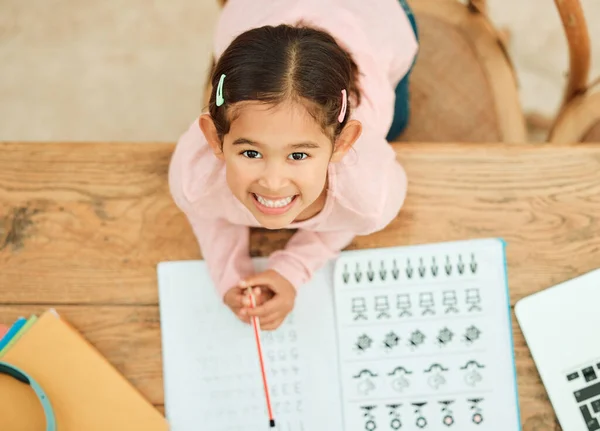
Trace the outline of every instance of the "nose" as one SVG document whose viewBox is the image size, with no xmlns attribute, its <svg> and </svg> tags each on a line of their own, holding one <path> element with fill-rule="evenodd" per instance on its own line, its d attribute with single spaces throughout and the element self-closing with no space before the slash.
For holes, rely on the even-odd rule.
<svg viewBox="0 0 600 431">
<path fill-rule="evenodd" d="M 285 165 L 275 162 L 265 163 L 265 168 L 262 173 L 258 182 L 261 187 L 275 194 L 290 184 L 289 173 Z"/>
</svg>

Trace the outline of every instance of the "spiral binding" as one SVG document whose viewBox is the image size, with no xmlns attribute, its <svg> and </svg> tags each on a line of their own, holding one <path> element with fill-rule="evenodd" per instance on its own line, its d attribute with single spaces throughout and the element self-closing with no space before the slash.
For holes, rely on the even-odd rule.
<svg viewBox="0 0 600 431">
<path fill-rule="evenodd" d="M 434 278 L 438 278 L 444 276 L 449 277 L 454 273 L 463 276 L 470 274 L 475 275 L 478 269 L 478 264 L 474 253 L 472 253 L 464 260 L 462 254 L 458 254 L 456 260 L 452 261 L 449 255 L 446 255 L 445 260 L 441 265 L 436 261 L 436 257 L 432 257 L 426 261 L 422 256 L 415 263 L 409 258 L 402 262 L 398 259 L 392 259 L 391 262 L 385 260 L 375 261 L 368 260 L 364 266 L 357 262 L 352 269 L 346 262 L 342 274 L 343 283 L 348 284 L 351 280 L 360 283 L 365 280 L 371 283 L 377 281 L 385 282 L 390 277 L 395 281 L 405 277 L 407 280 L 422 279 L 430 276 Z"/>
</svg>

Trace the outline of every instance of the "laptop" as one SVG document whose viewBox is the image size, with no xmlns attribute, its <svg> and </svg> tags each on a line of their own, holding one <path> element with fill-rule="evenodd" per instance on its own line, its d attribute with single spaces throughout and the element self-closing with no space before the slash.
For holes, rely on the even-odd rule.
<svg viewBox="0 0 600 431">
<path fill-rule="evenodd" d="M 600 268 L 524 298 L 515 304 L 515 314 L 560 424 L 564 430 L 575 431 L 591 431 L 600 430 Z"/>
</svg>

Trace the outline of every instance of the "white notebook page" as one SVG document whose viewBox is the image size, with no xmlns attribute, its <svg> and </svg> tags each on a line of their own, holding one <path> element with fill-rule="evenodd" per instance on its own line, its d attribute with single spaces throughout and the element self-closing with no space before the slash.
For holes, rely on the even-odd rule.
<svg viewBox="0 0 600 431">
<path fill-rule="evenodd" d="M 257 352 L 252 326 L 240 322 L 218 298 L 203 261 L 162 262 L 158 268 L 158 274 L 165 394 L 165 409 L 172 431 L 196 431 L 200 429 L 215 431 L 255 430 L 270 429 Z M 298 431 L 341 430 L 341 402 L 338 376 L 331 281 L 333 277 L 333 263 L 318 272 L 310 283 L 302 287 L 297 296 L 295 309 L 280 328 L 274 331 L 263 331 L 263 347 L 277 431 Z M 264 267 L 265 260 L 255 259 L 257 269 Z"/>
</svg>

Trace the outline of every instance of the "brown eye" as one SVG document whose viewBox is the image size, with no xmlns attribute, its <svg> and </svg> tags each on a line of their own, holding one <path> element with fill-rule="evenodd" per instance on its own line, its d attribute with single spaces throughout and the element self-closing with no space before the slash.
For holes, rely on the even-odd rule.
<svg viewBox="0 0 600 431">
<path fill-rule="evenodd" d="M 262 155 L 258 152 L 254 150 L 246 150 L 241 153 L 241 154 L 250 159 L 262 158 Z"/>
<path fill-rule="evenodd" d="M 297 152 L 290 154 L 290 158 L 294 160 L 302 160 L 308 157 L 309 156 L 305 153 Z"/>
</svg>

